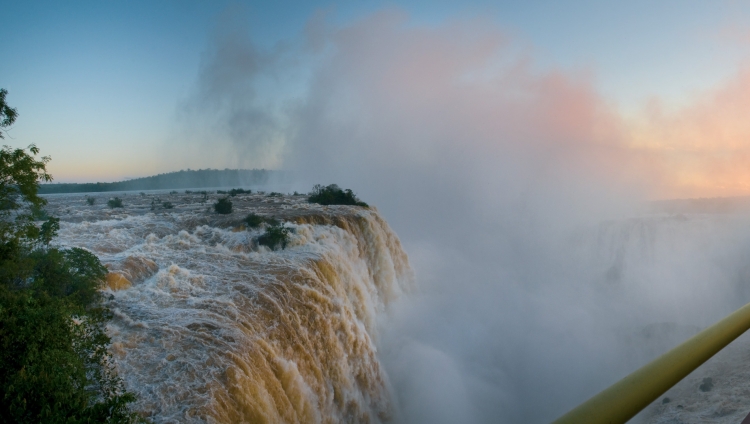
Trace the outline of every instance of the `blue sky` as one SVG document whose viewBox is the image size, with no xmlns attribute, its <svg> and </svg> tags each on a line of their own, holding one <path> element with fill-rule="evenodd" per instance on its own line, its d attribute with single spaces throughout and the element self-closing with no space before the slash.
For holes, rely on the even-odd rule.
<svg viewBox="0 0 750 424">
<path fill-rule="evenodd" d="M 496 1 L 454 2 L 441 1 L 381 2 L 200 2 L 196 1 L 130 2 L 4 2 L 0 19 L 0 86 L 9 89 L 8 100 L 21 114 L 5 143 L 22 146 L 34 143 L 53 158 L 50 168 L 58 181 L 105 181 L 187 168 L 237 166 L 229 152 L 207 158 L 200 148 L 179 149 L 181 139 L 194 128 L 186 124 L 182 109 L 195 90 L 203 59 L 224 13 L 240 13 L 254 44 L 269 49 L 281 42 L 293 43 L 303 37 L 306 24 L 317 13 L 325 13 L 329 27 L 347 27 L 383 9 L 398 9 L 408 14 L 408 25 L 431 27 L 446 25 L 455 20 L 480 20 L 508 35 L 519 54 L 528 55 L 536 70 L 557 69 L 586 75 L 600 95 L 624 116 L 638 115 L 651 98 L 659 98 L 665 106 L 679 108 L 698 93 L 720 84 L 746 66 L 750 51 L 750 7 L 737 2 L 676 1 L 652 2 L 541 1 L 537 2 Z M 238 165 L 276 167 L 283 166 L 282 159 L 246 161 Z M 281 98 L 295 95 L 279 85 L 262 90 L 271 99 L 277 89 Z M 305 87 L 304 77 L 297 83 Z"/>
</svg>

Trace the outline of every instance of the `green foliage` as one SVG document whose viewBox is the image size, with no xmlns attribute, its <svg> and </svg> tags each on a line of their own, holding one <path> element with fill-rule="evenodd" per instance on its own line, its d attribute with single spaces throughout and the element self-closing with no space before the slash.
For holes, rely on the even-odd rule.
<svg viewBox="0 0 750 424">
<path fill-rule="evenodd" d="M 114 197 L 107 202 L 107 205 L 111 208 L 122 208 L 123 206 L 122 200 L 118 197 Z"/>
<path fill-rule="evenodd" d="M 135 397 L 124 390 L 123 382 L 117 375 L 107 348 L 110 342 L 104 328 L 111 316 L 99 290 L 107 272 L 96 256 L 81 248 L 62 250 L 47 247 L 59 229 L 59 220 L 42 213 L 45 201 L 37 196 L 39 182 L 52 180 L 46 171 L 47 158 L 35 159 L 39 149 L 31 145 L 28 153 L 23 149 L 12 149 L 6 146 L 0 152 L 0 282 L 0 422 L 27 423 L 125 423 L 143 421 L 127 407 Z M 34 218 L 47 218 L 39 227 Z"/>
<path fill-rule="evenodd" d="M 4 422 L 30 423 L 49 422 L 60 423 L 64 422 L 87 423 L 101 422 L 120 423 L 136 422 L 139 418 L 128 410 L 128 405 L 135 397 L 123 389 L 122 381 L 117 377 L 106 349 L 110 339 L 106 336 L 104 325 L 108 318 L 105 314 L 88 312 L 63 298 L 30 290 L 14 290 L 4 286 L 0 286 L 0 385 L 0 414 Z"/>
<path fill-rule="evenodd" d="M 18 115 L 17 110 L 8 106 L 6 102 L 6 97 L 7 93 L 8 93 L 6 89 L 0 89 L 0 139 L 4 138 L 4 129 L 12 125 L 16 119 Z"/>
<path fill-rule="evenodd" d="M 47 212 L 43 207 L 35 205 L 31 205 L 29 209 L 32 216 L 35 221 L 46 221 L 49 217 L 48 213 Z"/>
<path fill-rule="evenodd" d="M 96 198 L 92 197 L 87 197 L 86 200 L 87 204 L 91 206 L 93 206 L 95 204 L 96 200 Z"/>
<path fill-rule="evenodd" d="M 44 246 L 48 245 L 51 241 L 56 235 L 60 228 L 59 222 L 59 218 L 52 217 L 48 217 L 46 221 L 41 225 L 40 230 L 39 239 Z"/>
<path fill-rule="evenodd" d="M 38 181 L 51 181 L 52 177 L 46 172 L 46 164 L 49 160 L 49 156 L 36 159 L 39 150 L 35 145 L 31 145 L 28 152 L 24 149 L 14 149 L 5 145 L 0 151 L 0 243 L 5 243 L 13 239 L 36 239 L 39 233 L 39 228 L 34 223 L 36 214 L 46 204 L 46 200 L 37 195 Z"/>
<path fill-rule="evenodd" d="M 359 200 L 353 192 L 353 191 L 349 189 L 343 190 L 335 184 L 324 186 L 318 184 L 313 187 L 313 189 L 308 198 L 308 203 L 317 203 L 323 205 L 353 205 L 365 207 L 369 207 L 367 204 Z"/>
<path fill-rule="evenodd" d="M 19 266 L 3 274 L 0 284 L 0 415 L 3 422 L 36 423 L 41 422 L 100 422 L 123 423 L 135 422 L 140 419 L 127 409 L 135 397 L 126 391 L 112 364 L 107 348 L 110 341 L 105 332 L 105 325 L 112 315 L 103 305 L 99 289 L 107 272 L 96 256 L 85 250 L 75 248 L 70 250 L 40 249 L 28 252 L 18 249 L 15 261 Z"/>
<path fill-rule="evenodd" d="M 227 196 L 219 199 L 214 205 L 214 209 L 216 213 L 223 214 L 230 214 L 232 211 L 232 203 Z"/>
<path fill-rule="evenodd" d="M 265 222 L 270 226 L 277 226 L 281 225 L 281 222 L 278 220 L 274 218 L 265 218 Z"/>
<path fill-rule="evenodd" d="M 283 197 L 283 194 L 278 192 L 272 192 L 267 195 L 270 197 Z"/>
<path fill-rule="evenodd" d="M 223 190 L 217 190 L 217 194 L 228 194 L 228 192 Z"/>
<path fill-rule="evenodd" d="M 277 247 L 285 248 L 289 240 L 290 229 L 285 227 L 281 223 L 276 225 L 270 225 L 262 235 L 257 238 L 257 243 L 268 247 L 272 250 L 276 250 Z"/>
<path fill-rule="evenodd" d="M 178 192 L 173 190 L 172 192 L 171 190 L 169 194 L 172 195 L 178 194 Z"/>
<path fill-rule="evenodd" d="M 229 195 L 233 197 L 237 195 L 238 194 L 250 194 L 253 192 L 250 190 L 245 190 L 241 188 L 237 188 L 235 189 L 231 189 L 228 193 Z"/>
<path fill-rule="evenodd" d="M 97 289 L 103 284 L 107 271 L 95 255 L 83 249 L 77 248 L 62 250 L 49 248 L 45 250 L 38 250 L 32 253 L 31 257 L 34 261 L 34 281 L 30 288 L 56 297 L 69 299 L 72 303 L 80 307 L 95 304 L 100 294 Z"/>
<path fill-rule="evenodd" d="M 265 218 L 261 216 L 254 213 L 251 213 L 243 220 L 249 228 L 256 228 L 258 227 L 265 222 Z"/>
<path fill-rule="evenodd" d="M 174 208 L 174 206 L 171 202 L 165 201 L 164 203 L 163 201 L 162 207 L 165 209 L 170 209 Z"/>
<path fill-rule="evenodd" d="M 273 218 L 265 217 L 258 215 L 254 213 L 251 213 L 245 217 L 243 221 L 249 228 L 258 228 L 261 224 L 265 223 L 271 226 L 276 226 L 281 225 L 279 221 Z"/>
</svg>

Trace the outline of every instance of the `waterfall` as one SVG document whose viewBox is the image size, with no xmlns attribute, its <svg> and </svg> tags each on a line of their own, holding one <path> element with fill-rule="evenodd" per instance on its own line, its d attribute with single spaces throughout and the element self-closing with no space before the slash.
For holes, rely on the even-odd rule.
<svg viewBox="0 0 750 424">
<path fill-rule="evenodd" d="M 59 244 L 83 247 L 95 252 L 110 270 L 108 303 L 115 315 L 108 328 L 114 359 L 128 389 L 139 396 L 134 407 L 157 422 L 337 423 L 342 422 L 375 423 L 387 421 L 393 414 L 388 378 L 378 359 L 378 319 L 393 301 L 410 289 L 414 277 L 398 238 L 376 210 L 344 206 L 326 207 L 304 203 L 304 198 L 267 199 L 259 195 L 234 197 L 235 211 L 230 218 L 207 213 L 206 206 L 188 196 L 172 196 L 174 210 L 150 212 L 148 196 L 127 196 L 124 210 L 86 207 L 81 196 L 50 197 L 50 210 L 62 219 Z M 253 242 L 263 229 L 245 230 L 239 221 L 250 211 L 284 220 L 292 231 L 287 249 L 272 251 Z"/>
</svg>

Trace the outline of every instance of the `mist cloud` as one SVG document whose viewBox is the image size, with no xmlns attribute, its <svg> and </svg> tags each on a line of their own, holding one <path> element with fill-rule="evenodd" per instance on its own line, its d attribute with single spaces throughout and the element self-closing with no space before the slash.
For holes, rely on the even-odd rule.
<svg viewBox="0 0 750 424">
<path fill-rule="evenodd" d="M 200 152 L 207 156 L 226 155 L 235 167 L 254 167 L 277 168 L 281 163 L 285 137 L 280 102 L 268 96 L 264 89 L 283 84 L 285 69 L 289 68 L 289 48 L 282 43 L 270 48 L 259 47 L 251 38 L 246 24 L 247 12 L 241 6 L 234 6 L 225 11 L 220 17 L 207 49 L 203 55 L 195 90 L 182 107 L 182 118 L 191 133 L 186 138 L 185 143 L 198 143 Z"/>
<path fill-rule="evenodd" d="M 400 236 L 417 272 L 419 289 L 396 305 L 383 320 L 379 352 L 391 380 L 398 422 L 547 422 L 679 341 L 682 333 L 665 333 L 651 341 L 641 338 L 643 328 L 668 321 L 683 329 L 705 325 L 729 312 L 748 296 L 742 287 L 748 272 L 741 259 L 750 253 L 745 222 L 739 218 L 694 220 L 683 217 L 651 216 L 633 219 L 646 200 L 690 185 L 679 172 L 708 175 L 712 167 L 683 143 L 685 133 L 702 140 L 713 136 L 730 120 L 737 130 L 725 138 L 728 157 L 742 151 L 746 126 L 739 121 L 745 104 L 743 75 L 738 83 L 674 114 L 651 111 L 648 119 L 634 127 L 597 91 L 590 71 L 540 68 L 529 51 L 489 22 L 478 19 L 419 26 L 398 10 L 386 10 L 345 26 L 328 25 L 321 14 L 308 25 L 306 39 L 287 44 L 283 53 L 266 55 L 246 40 L 219 39 L 204 67 L 199 88 L 201 103 L 215 107 L 217 119 L 239 135 L 232 141 L 257 153 L 265 140 L 276 140 L 285 168 L 298 174 L 300 191 L 317 184 L 339 183 L 377 207 Z M 305 68 L 309 78 L 299 95 L 285 95 L 284 107 L 262 105 L 256 91 L 268 78 Z M 676 150 L 693 154 L 692 159 L 669 153 Z M 742 155 L 728 160 L 741 164 Z"/>
<path fill-rule="evenodd" d="M 617 115 L 596 92 L 586 72 L 570 73 L 559 70 L 535 71 L 533 63 L 504 33 L 482 21 L 462 21 L 434 27 L 413 27 L 403 13 L 392 11 L 379 13 L 349 27 L 331 32 L 327 57 L 316 70 L 308 95 L 293 114 L 294 131 L 287 141 L 290 150 L 284 165 L 321 181 L 337 181 L 354 188 L 367 198 L 377 197 L 380 209 L 392 213 L 397 227 L 402 227 L 398 218 L 424 215 L 424 206 L 440 201 L 444 217 L 455 221 L 459 216 L 482 216 L 481 224 L 494 226 L 509 220 L 545 219 L 547 214 L 534 216 L 538 197 L 555 206 L 555 214 L 576 214 L 603 204 L 589 200 L 598 196 L 620 199 L 624 196 L 640 196 L 660 178 L 649 156 L 630 148 Z M 440 224 L 446 232 L 451 227 L 433 222 L 431 216 L 424 216 L 424 233 Z M 410 220 L 399 232 L 415 230 L 422 224 Z"/>
<path fill-rule="evenodd" d="M 670 187 L 666 188 L 665 194 L 675 197 L 709 197 L 747 195 L 750 191 L 750 123 L 747 117 L 750 113 L 750 69 L 741 69 L 736 75 L 711 89 L 695 94 L 687 106 L 669 108 L 656 98 L 650 103 L 643 117 L 632 124 L 634 131 L 634 145 L 651 150 L 664 158 L 666 171 L 670 174 Z"/>
<path fill-rule="evenodd" d="M 658 178 L 649 156 L 629 147 L 619 117 L 597 93 L 587 72 L 540 71 L 507 35 L 483 21 L 461 21 L 432 27 L 411 25 L 406 15 L 389 10 L 330 33 L 325 59 L 316 70 L 308 95 L 295 111 L 286 166 L 304 174 L 309 182 L 335 182 L 354 189 L 380 209 L 405 242 L 419 276 L 420 290 L 396 308 L 385 324 L 382 357 L 392 378 L 401 422 L 539 422 L 552 419 L 623 369 L 608 367 L 615 338 L 605 336 L 615 318 L 602 321 L 602 313 L 612 305 L 597 306 L 600 295 L 586 285 L 601 278 L 606 269 L 591 268 L 567 242 L 576 227 L 627 212 Z"/>
</svg>

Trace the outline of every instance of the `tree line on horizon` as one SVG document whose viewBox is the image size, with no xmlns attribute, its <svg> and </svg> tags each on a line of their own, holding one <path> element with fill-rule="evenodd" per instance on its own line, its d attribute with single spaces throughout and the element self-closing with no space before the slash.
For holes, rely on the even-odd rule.
<svg viewBox="0 0 750 424">
<path fill-rule="evenodd" d="M 166 173 L 124 181 L 108 183 L 63 183 L 43 184 L 39 185 L 39 194 L 52 194 L 143 190 L 153 190 L 241 186 L 261 184 L 267 183 L 271 175 L 280 171 L 260 169 L 208 169 L 192 170 L 188 169 L 174 172 Z"/>
</svg>

